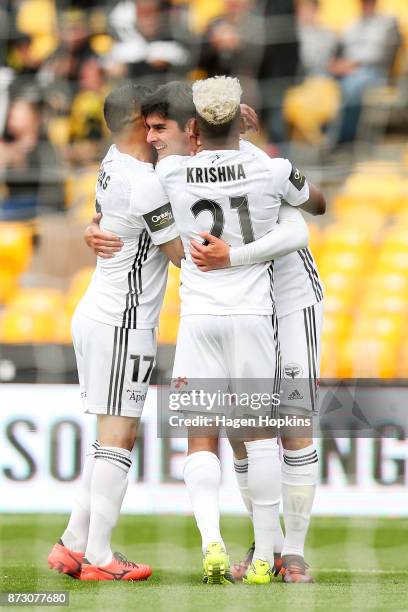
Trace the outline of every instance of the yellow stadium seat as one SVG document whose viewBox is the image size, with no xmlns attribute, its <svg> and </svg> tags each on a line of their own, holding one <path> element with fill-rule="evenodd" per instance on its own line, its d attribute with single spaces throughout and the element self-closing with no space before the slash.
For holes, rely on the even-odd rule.
<svg viewBox="0 0 408 612">
<path fill-rule="evenodd" d="M 390 250 L 385 250 L 379 254 L 376 264 L 376 271 L 382 273 L 386 272 L 404 274 L 408 274 L 408 261 L 407 252 Z"/>
<path fill-rule="evenodd" d="M 321 363 L 320 372 L 320 378 L 335 378 L 338 376 L 339 360 L 339 343 L 335 340 L 331 338 L 323 336 L 322 341 Z"/>
<path fill-rule="evenodd" d="M 386 217 L 386 213 L 381 210 L 373 209 L 373 206 L 367 200 L 360 197 L 341 193 L 333 199 L 331 207 L 337 218 L 337 222 L 346 225 L 360 227 L 364 227 L 364 230 L 371 239 L 375 239 L 384 225 Z"/>
<path fill-rule="evenodd" d="M 60 313 L 42 312 L 32 312 L 20 307 L 7 307 L 0 318 L 0 342 L 9 343 L 51 343 L 57 341 L 60 317 Z"/>
<path fill-rule="evenodd" d="M 70 286 L 68 290 L 66 301 L 66 313 L 71 317 L 77 305 L 84 294 L 90 282 L 94 269 L 93 267 L 85 267 L 78 271 L 74 276 L 71 281 Z"/>
<path fill-rule="evenodd" d="M 329 313 L 324 315 L 322 334 L 323 338 L 338 342 L 346 338 L 350 333 L 352 318 L 350 314 L 339 312 L 335 314 Z"/>
<path fill-rule="evenodd" d="M 357 276 L 362 274 L 365 270 L 370 260 L 369 256 L 364 252 L 360 253 L 356 252 L 342 251 L 336 251 L 332 252 L 328 251 L 323 251 L 319 258 L 319 269 L 323 278 L 335 272 Z"/>
<path fill-rule="evenodd" d="M 343 0 L 339 3 L 338 0 L 320 0 L 318 17 L 321 24 L 330 29 L 337 31 L 343 30 L 353 23 L 360 15 L 360 6 L 358 0 Z"/>
<path fill-rule="evenodd" d="M 376 299 L 380 296 L 408 296 L 408 276 L 397 272 L 383 272 L 375 273 L 375 274 L 369 277 L 365 289 L 365 295 L 369 295 Z"/>
<path fill-rule="evenodd" d="M 407 379 L 408 377 L 408 342 L 404 342 L 400 344 L 396 374 L 397 377 Z"/>
<path fill-rule="evenodd" d="M 0 269 L 0 304 L 5 303 L 10 300 L 17 290 L 18 286 L 18 276 L 4 269 Z"/>
<path fill-rule="evenodd" d="M 383 236 L 383 240 L 381 246 L 382 250 L 386 250 L 404 251 L 408 253 L 408 228 L 405 227 L 401 228 L 397 227 L 390 230 Z"/>
<path fill-rule="evenodd" d="M 396 376 L 398 367 L 398 357 L 399 347 L 397 342 L 392 342 L 383 339 L 375 338 L 357 337 L 359 338 L 351 338 L 343 343 L 340 347 L 340 356 L 338 370 L 338 376 L 344 378 L 393 378 Z"/>
<path fill-rule="evenodd" d="M 160 317 L 159 327 L 158 342 L 162 344 L 175 344 L 176 342 L 179 323 L 179 317 L 178 313 L 167 313 L 163 310 Z"/>
<path fill-rule="evenodd" d="M 353 337 L 358 337 L 370 339 L 377 339 L 386 340 L 392 342 L 398 342 L 400 338 L 404 317 L 400 314 L 393 315 L 391 314 L 372 314 L 370 315 L 365 313 L 356 319 L 353 328 Z"/>
<path fill-rule="evenodd" d="M 177 267 L 170 263 L 169 268 L 168 277 L 165 295 L 164 300 L 164 305 L 171 305 L 175 306 L 179 309 L 180 301 L 179 295 L 180 279 L 180 271 Z"/>
<path fill-rule="evenodd" d="M 336 294 L 334 295 L 326 294 L 325 299 L 324 306 L 325 314 L 333 315 L 337 315 L 339 313 L 349 314 L 353 305 L 351 297 L 343 294 Z"/>
<path fill-rule="evenodd" d="M 96 166 L 87 168 L 82 172 L 73 174 L 67 178 L 65 185 L 65 205 L 69 208 L 74 207 L 79 208 L 88 207 L 94 211 L 95 197 L 95 189 L 98 170 Z"/>
<path fill-rule="evenodd" d="M 59 320 L 58 326 L 55 331 L 54 342 L 61 344 L 72 344 L 71 327 L 71 318 L 66 311 L 62 311 Z"/>
<path fill-rule="evenodd" d="M 90 40 L 90 44 L 91 48 L 96 54 L 100 55 L 104 55 L 108 54 L 111 50 L 113 45 L 113 41 L 112 37 L 107 34 L 97 34 L 92 36 Z"/>
<path fill-rule="evenodd" d="M 308 77 L 300 85 L 290 88 L 287 92 L 285 96 L 283 108 L 284 115 L 287 121 L 302 137 L 306 142 L 313 144 L 321 144 L 325 138 L 322 128 L 337 115 L 340 103 L 340 90 L 337 82 L 333 79 L 329 77 Z"/>
<path fill-rule="evenodd" d="M 42 34 L 34 37 L 30 46 L 30 56 L 34 62 L 41 62 L 45 60 L 50 54 L 54 52 L 58 45 L 58 39 L 56 36 L 49 34 Z"/>
<path fill-rule="evenodd" d="M 55 34 L 57 21 L 56 15 L 55 4 L 52 0 L 26 0 L 19 4 L 17 16 L 17 26 L 20 31 L 32 36 L 48 34 Z"/>
<path fill-rule="evenodd" d="M 32 250 L 32 231 L 26 224 L 8 223 L 0 223 L 0 269 L 9 271 L 15 274 L 20 274 L 26 270 L 31 262 Z"/>
<path fill-rule="evenodd" d="M 346 180 L 345 187 L 345 193 L 353 195 L 367 201 L 370 201 L 373 208 L 377 208 L 385 212 L 390 213 L 397 212 L 401 205 L 404 204 L 405 195 L 404 190 L 404 182 L 400 174 L 375 171 L 375 173 L 367 172 L 353 174 Z"/>
<path fill-rule="evenodd" d="M 350 225 L 343 223 L 336 223 L 325 227 L 321 237 L 321 248 L 324 250 L 329 249 L 332 251 L 336 250 L 341 251 L 362 251 L 370 249 L 371 245 L 370 235 L 364 227 L 365 226 Z"/>
<path fill-rule="evenodd" d="M 376 315 L 383 314 L 385 315 L 408 316 L 408 302 L 407 295 L 393 295 L 368 293 L 364 295 L 364 297 L 359 304 L 359 310 L 367 315 Z"/>
<path fill-rule="evenodd" d="M 200 0 L 190 0 L 190 24 L 193 31 L 197 32 L 202 32 L 206 29 L 209 22 L 223 14 L 225 6 L 224 0 L 211 0 L 211 2 L 203 2 Z"/>
<path fill-rule="evenodd" d="M 319 226 L 315 223 L 308 223 L 309 235 L 309 247 L 312 252 L 314 257 L 316 258 L 320 250 L 320 243 L 321 239 Z"/>
<path fill-rule="evenodd" d="M 56 289 L 42 288 L 22 288 L 12 298 L 9 303 L 9 308 L 18 308 L 26 312 L 35 313 L 43 313 L 51 315 L 63 311 L 64 307 L 64 298 L 62 293 Z"/>
<path fill-rule="evenodd" d="M 321 274 L 326 295 L 336 296 L 337 295 L 342 295 L 346 298 L 351 300 L 356 293 L 359 280 L 358 276 L 342 272 L 329 272 L 324 268 L 322 274 Z"/>
</svg>

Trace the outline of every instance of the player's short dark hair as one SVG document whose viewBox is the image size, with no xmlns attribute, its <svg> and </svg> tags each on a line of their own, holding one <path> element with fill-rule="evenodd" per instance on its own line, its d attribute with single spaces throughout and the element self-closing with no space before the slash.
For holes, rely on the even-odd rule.
<svg viewBox="0 0 408 612">
<path fill-rule="evenodd" d="M 184 131 L 187 121 L 195 116 L 195 108 L 193 102 L 192 90 L 190 85 L 181 81 L 172 81 L 157 88 L 142 105 L 142 113 L 145 118 L 151 114 L 156 113 L 165 119 L 170 119 L 176 121 L 180 129 Z"/>
<path fill-rule="evenodd" d="M 208 122 L 200 115 L 196 112 L 196 117 L 200 133 L 200 135 L 213 141 L 219 143 L 221 143 L 230 137 L 234 132 L 239 133 L 240 129 L 240 110 L 239 107 L 235 115 L 230 121 L 220 124 L 213 124 Z"/>
<path fill-rule="evenodd" d="M 106 123 L 110 131 L 114 133 L 120 132 L 125 126 L 134 122 L 141 116 L 141 108 L 143 103 L 152 92 L 147 86 L 130 83 L 119 87 L 111 92 L 106 98 L 104 104 L 104 115 Z"/>
</svg>

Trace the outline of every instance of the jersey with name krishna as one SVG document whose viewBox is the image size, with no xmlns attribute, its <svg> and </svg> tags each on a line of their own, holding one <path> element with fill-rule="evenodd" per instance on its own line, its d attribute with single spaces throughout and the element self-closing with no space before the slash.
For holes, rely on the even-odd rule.
<svg viewBox="0 0 408 612">
<path fill-rule="evenodd" d="M 169 201 L 156 175 L 152 164 L 139 161 L 129 155 L 121 153 L 113 144 L 101 164 L 96 189 L 96 210 L 102 213 L 101 229 L 115 233 L 124 243 L 123 249 L 110 259 L 97 258 L 97 264 L 90 284 L 78 307 L 83 314 L 101 322 L 130 329 L 149 329 L 157 326 L 167 278 L 168 259 L 160 252 L 158 246 L 171 240 L 178 236 Z"/>
<path fill-rule="evenodd" d="M 206 150 L 193 157 L 169 156 L 160 161 L 156 170 L 170 200 L 177 227 L 183 243 L 186 259 L 182 261 L 180 294 L 181 300 L 181 315 L 202 314 L 226 315 L 231 314 L 250 314 L 269 315 L 275 312 L 271 263 L 266 263 L 202 272 L 192 261 L 190 253 L 190 239 L 202 242 L 199 232 L 206 231 L 224 240 L 232 246 L 241 246 L 263 236 L 272 229 L 276 223 L 282 198 L 295 206 L 305 202 L 305 191 L 299 192 L 289 180 L 292 167 L 288 160 L 278 159 L 261 159 L 253 153 L 236 150 Z"/>
</svg>

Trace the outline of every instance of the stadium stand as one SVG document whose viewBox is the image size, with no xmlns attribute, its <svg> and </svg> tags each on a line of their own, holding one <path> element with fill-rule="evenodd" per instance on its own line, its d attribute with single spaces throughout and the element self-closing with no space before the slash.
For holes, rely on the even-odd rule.
<svg viewBox="0 0 408 612">
<path fill-rule="evenodd" d="M 81 243 L 82 229 L 94 213 L 94 190 L 97 165 L 108 143 L 100 106 L 106 92 L 135 71 L 134 61 L 126 63 L 136 29 L 131 3 L 107 2 L 87 9 L 65 3 L 63 8 L 52 0 L 28 0 L 4 9 L 9 24 L 6 39 L 2 41 L 2 61 L 0 85 L 0 154 L 7 149 L 17 163 L 29 146 L 7 132 L 8 113 L 14 99 L 41 100 L 41 139 L 55 150 L 62 170 L 52 206 L 35 209 L 32 218 L 24 222 L 0 221 L 0 342 L 3 347 L 26 344 L 70 344 L 69 319 L 89 281 L 93 260 Z M 396 18 L 403 41 L 387 87 L 368 91 L 364 98 L 363 110 L 356 141 L 346 148 L 329 145 L 328 133 L 339 114 L 341 102 L 339 82 L 326 69 L 314 74 L 310 64 L 298 65 L 295 85 L 286 90 L 282 111 L 289 128 L 289 147 L 272 142 L 263 116 L 261 86 L 250 93 L 261 118 L 261 134 L 256 141 L 275 154 L 289 154 L 311 179 L 320 181 L 330 200 L 328 218 L 310 223 L 310 243 L 326 287 L 326 303 L 323 339 L 322 377 L 364 376 L 393 378 L 406 376 L 408 368 L 406 341 L 408 334 L 408 151 L 406 145 L 408 119 L 403 110 L 407 105 L 408 14 L 406 0 L 378 0 L 377 12 Z M 156 22 L 151 41 L 146 29 L 145 1 L 138 4 L 142 14 L 139 33 L 148 45 L 161 41 L 160 36 L 171 38 L 174 64 L 161 71 L 155 61 L 136 62 L 145 82 L 155 83 L 159 79 L 205 76 L 207 67 L 197 65 L 209 26 L 224 15 L 233 15 L 233 3 L 174 0 L 166 3 L 155 0 L 166 20 L 166 28 Z M 339 40 L 360 15 L 360 0 L 302 0 L 299 5 L 314 3 L 318 7 L 313 27 L 329 35 L 326 41 Z M 179 272 L 171 265 L 158 336 L 166 355 L 176 341 L 179 313 Z M 5 161 L 0 161 L 0 213 L 8 197 Z M 236 49 L 250 49 L 238 26 L 229 42 Z M 239 13 L 243 23 L 257 10 L 242 1 Z M 252 78 L 256 86 L 263 71 L 254 60 Z M 276 18 L 269 1 L 264 4 L 269 24 Z M 299 29 L 305 23 L 299 9 Z M 288 19 L 294 20 L 292 3 Z"/>
</svg>

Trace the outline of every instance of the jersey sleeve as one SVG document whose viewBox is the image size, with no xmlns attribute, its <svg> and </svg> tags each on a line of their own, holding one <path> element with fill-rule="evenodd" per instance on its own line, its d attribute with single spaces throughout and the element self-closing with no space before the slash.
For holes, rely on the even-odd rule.
<svg viewBox="0 0 408 612">
<path fill-rule="evenodd" d="M 301 212 L 287 204 L 283 204 L 280 208 L 278 222 L 272 231 L 271 231 L 255 241 L 240 247 L 234 247 L 230 248 L 230 262 L 231 266 L 247 265 L 269 261 L 306 247 L 308 243 L 309 238 L 307 225 L 302 216 Z"/>
<path fill-rule="evenodd" d="M 293 206 L 299 206 L 305 203 L 309 198 L 309 186 L 303 173 L 298 169 L 287 159 L 276 159 L 271 161 L 274 166 L 274 170 L 276 173 L 276 187 L 282 198 L 289 204 Z"/>
<path fill-rule="evenodd" d="M 178 232 L 176 227 L 170 202 L 161 184 L 156 175 L 153 173 L 143 183 L 133 187 L 132 192 L 132 213 L 140 217 L 154 244 L 158 246 L 174 239 L 178 237 Z"/>
</svg>

